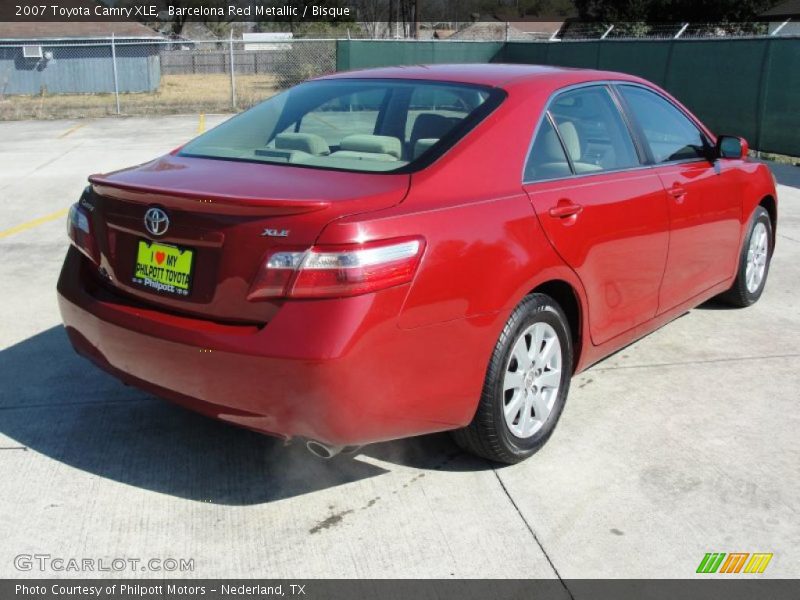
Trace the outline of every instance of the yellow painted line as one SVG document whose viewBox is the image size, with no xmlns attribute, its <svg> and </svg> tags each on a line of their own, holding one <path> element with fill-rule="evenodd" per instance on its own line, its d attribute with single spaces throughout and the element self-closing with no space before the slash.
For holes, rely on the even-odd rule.
<svg viewBox="0 0 800 600">
<path fill-rule="evenodd" d="M 81 123 L 77 125 L 76 125 L 62 133 L 62 134 L 57 137 L 60 139 L 66 137 L 74 132 L 78 130 L 86 125 L 86 123 Z"/>
<path fill-rule="evenodd" d="M 206 114 L 202 113 L 199 116 L 199 120 L 197 129 L 197 133 L 200 134 L 204 132 L 205 130 L 205 115 Z"/>
<path fill-rule="evenodd" d="M 0 238 L 4 238 L 33 228 L 39 225 L 62 218 L 67 215 L 69 209 L 65 208 L 60 210 L 27 222 L 2 231 L 0 231 Z"/>
</svg>

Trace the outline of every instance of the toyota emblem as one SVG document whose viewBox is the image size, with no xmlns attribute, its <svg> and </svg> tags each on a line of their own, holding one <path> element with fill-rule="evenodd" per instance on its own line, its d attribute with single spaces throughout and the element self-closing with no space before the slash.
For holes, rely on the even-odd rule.
<svg viewBox="0 0 800 600">
<path fill-rule="evenodd" d="M 169 219 L 166 213 L 162 209 L 155 207 L 151 207 L 146 212 L 144 216 L 144 224 L 147 231 L 154 236 L 160 236 L 166 233 L 169 226 Z"/>
</svg>

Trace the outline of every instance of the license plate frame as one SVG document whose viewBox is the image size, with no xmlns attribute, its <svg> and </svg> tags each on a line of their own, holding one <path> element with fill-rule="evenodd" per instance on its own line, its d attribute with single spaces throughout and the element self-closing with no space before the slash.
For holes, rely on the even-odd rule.
<svg viewBox="0 0 800 600">
<path fill-rule="evenodd" d="M 172 297 L 187 298 L 191 293 L 195 267 L 196 253 L 195 249 L 144 239 L 137 239 L 134 261 L 132 282 L 150 291 Z"/>
</svg>

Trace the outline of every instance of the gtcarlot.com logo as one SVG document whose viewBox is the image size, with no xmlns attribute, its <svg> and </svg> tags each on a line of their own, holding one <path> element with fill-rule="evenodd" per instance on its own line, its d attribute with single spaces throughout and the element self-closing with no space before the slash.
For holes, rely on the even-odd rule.
<svg viewBox="0 0 800 600">
<path fill-rule="evenodd" d="M 710 574 L 718 573 L 723 574 L 736 574 L 740 573 L 753 574 L 759 574 L 765 571 L 773 556 L 773 553 L 745 553 L 735 552 L 733 553 L 706 553 L 696 570 L 697 573 Z"/>
<path fill-rule="evenodd" d="M 147 558 L 125 557 L 102 558 L 92 557 L 61 557 L 48 554 L 19 554 L 14 559 L 14 567 L 19 571 L 60 572 L 193 572 L 195 567 L 194 559 L 178 558 Z"/>
</svg>

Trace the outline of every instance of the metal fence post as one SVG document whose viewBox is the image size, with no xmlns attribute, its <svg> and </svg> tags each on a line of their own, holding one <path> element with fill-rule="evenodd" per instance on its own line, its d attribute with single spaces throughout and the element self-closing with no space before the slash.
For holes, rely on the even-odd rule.
<svg viewBox="0 0 800 600">
<path fill-rule="evenodd" d="M 118 74 L 116 58 L 115 37 L 112 31 L 111 40 L 111 49 L 112 63 L 114 87 L 114 90 L 116 102 L 116 114 L 119 115 L 121 114 L 119 93 Z"/>
<path fill-rule="evenodd" d="M 769 34 L 771 36 L 776 36 L 791 20 L 791 18 L 788 18 Z"/>
<path fill-rule="evenodd" d="M 232 27 L 230 32 L 229 49 L 230 71 L 231 97 L 231 106 L 233 110 L 236 110 L 236 104 L 235 71 L 233 44 L 233 29 Z"/>
</svg>

